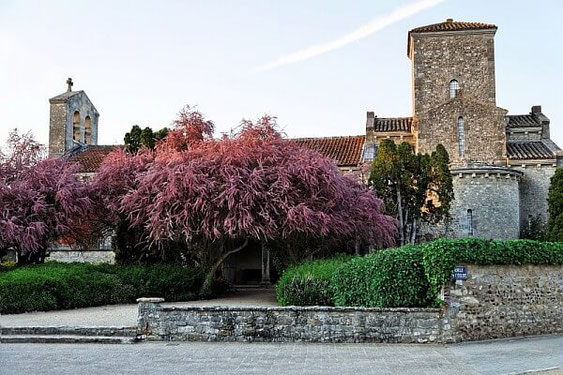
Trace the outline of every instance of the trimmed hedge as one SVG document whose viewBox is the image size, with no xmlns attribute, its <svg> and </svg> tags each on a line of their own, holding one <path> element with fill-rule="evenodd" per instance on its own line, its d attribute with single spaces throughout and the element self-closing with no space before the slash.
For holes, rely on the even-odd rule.
<svg viewBox="0 0 563 375">
<path fill-rule="evenodd" d="M 283 274 L 276 288 L 279 303 L 283 305 L 293 304 L 300 305 L 324 305 L 378 307 L 416 307 L 436 306 L 442 303 L 439 299 L 440 288 L 450 280 L 454 267 L 459 264 L 496 265 L 563 265 L 563 243 L 542 242 L 531 240 L 511 240 L 505 241 L 468 238 L 456 240 L 439 240 L 419 245 L 386 250 L 362 257 L 350 257 L 345 259 L 319 260 L 292 267 Z M 315 270 L 322 270 L 317 277 Z"/>
<path fill-rule="evenodd" d="M 379 252 L 363 257 L 358 257 L 337 269 L 331 280 L 331 288 L 333 292 L 335 306 L 392 307 L 412 307 L 427 306 L 428 292 L 429 285 L 425 275 L 422 263 L 423 255 L 422 249 L 414 246 L 406 246 L 401 248 Z"/>
<path fill-rule="evenodd" d="M 15 313 L 61 309 L 65 309 L 121 303 L 134 303 L 136 298 L 146 296 L 158 296 L 170 301 L 194 299 L 203 283 L 204 274 L 201 270 L 172 265 L 130 266 L 95 265 L 80 263 L 68 264 L 51 262 L 46 264 L 20 267 L 0 273 L 0 313 Z"/>
<path fill-rule="evenodd" d="M 333 298 L 333 294 L 330 285 L 331 279 L 336 269 L 348 261 L 352 257 L 343 255 L 339 255 L 334 258 L 308 261 L 289 267 L 282 275 L 276 285 L 276 294 L 278 303 L 285 306 L 290 305 L 313 305 L 330 306 L 334 305 Z"/>
</svg>

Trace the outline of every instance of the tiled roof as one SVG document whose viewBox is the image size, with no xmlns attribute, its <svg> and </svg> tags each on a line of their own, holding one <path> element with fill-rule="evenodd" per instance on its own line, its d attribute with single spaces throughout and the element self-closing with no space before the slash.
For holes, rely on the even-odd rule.
<svg viewBox="0 0 563 375">
<path fill-rule="evenodd" d="M 375 132 L 384 132 L 403 131 L 410 132 L 412 124 L 413 119 L 412 117 L 394 118 L 381 118 L 375 117 Z"/>
<path fill-rule="evenodd" d="M 541 124 L 539 120 L 535 114 L 527 114 L 525 115 L 508 115 L 508 127 L 535 127 Z"/>
<path fill-rule="evenodd" d="M 459 31 L 476 30 L 484 30 L 489 29 L 494 30 L 498 29 L 496 25 L 477 22 L 471 22 L 453 21 L 453 19 L 448 19 L 444 22 L 438 23 L 418 27 L 413 29 L 408 32 L 407 50 L 407 54 L 410 58 L 411 40 L 411 34 L 414 33 L 443 32 Z"/>
<path fill-rule="evenodd" d="M 477 30 L 484 29 L 497 29 L 496 25 L 477 22 L 470 22 L 454 21 L 451 19 L 449 19 L 444 22 L 433 24 L 428 25 L 415 28 L 409 31 L 409 34 L 412 33 L 435 32 L 448 31 Z"/>
<path fill-rule="evenodd" d="M 551 159 L 557 156 L 541 141 L 519 141 L 517 142 L 507 142 L 507 155 L 509 159 Z"/>
<path fill-rule="evenodd" d="M 95 145 L 87 147 L 87 149 L 75 155 L 71 156 L 69 160 L 72 162 L 75 162 L 79 164 L 79 173 L 87 173 L 96 172 L 99 168 L 106 156 L 112 151 L 116 148 L 123 147 L 116 145 Z"/>
<path fill-rule="evenodd" d="M 59 101 L 64 101 L 71 97 L 80 93 L 81 93 L 85 92 L 81 90 L 77 91 L 68 91 L 56 96 L 49 99 L 51 103 L 52 102 Z"/>
<path fill-rule="evenodd" d="M 335 137 L 313 138 L 302 138 L 290 139 L 303 147 L 314 149 L 326 157 L 333 159 L 340 167 L 351 166 L 355 166 L 359 165 L 365 140 L 365 136 L 360 136 Z"/>
</svg>

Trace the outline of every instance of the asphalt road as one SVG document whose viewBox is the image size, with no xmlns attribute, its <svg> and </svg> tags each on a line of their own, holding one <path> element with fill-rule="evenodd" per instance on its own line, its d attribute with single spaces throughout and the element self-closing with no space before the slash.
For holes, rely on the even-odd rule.
<svg viewBox="0 0 563 375">
<path fill-rule="evenodd" d="M 550 375 L 561 372 L 553 369 L 563 365 L 563 336 L 547 336 L 532 338 L 449 345 L 346 344 L 254 343 L 167 343 L 151 342 L 131 345 L 47 344 L 0 344 L 0 374 L 196 374 L 200 375 L 209 374 L 356 374 L 519 374 L 531 371 L 546 370 Z"/>
</svg>

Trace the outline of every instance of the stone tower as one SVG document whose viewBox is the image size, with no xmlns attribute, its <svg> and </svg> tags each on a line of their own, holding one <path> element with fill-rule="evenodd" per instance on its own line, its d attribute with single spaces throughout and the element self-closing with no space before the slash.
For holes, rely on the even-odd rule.
<svg viewBox="0 0 563 375">
<path fill-rule="evenodd" d="M 457 22 L 449 19 L 444 22 L 412 29 L 408 35 L 408 55 L 412 62 L 413 88 L 413 116 L 415 120 L 416 147 L 421 152 L 432 152 L 438 143 L 442 143 L 446 148 L 454 164 L 466 164 L 470 162 L 482 162 L 499 165 L 506 165 L 506 110 L 496 106 L 495 83 L 494 38 L 497 27 L 489 24 L 470 22 Z"/>
<path fill-rule="evenodd" d="M 84 91 L 72 91 L 73 83 L 71 77 L 67 81 L 67 91 L 50 99 L 49 152 L 49 156 L 61 156 L 66 153 L 77 150 L 89 145 L 97 145 L 98 137 L 98 125 L 99 113 Z"/>
</svg>

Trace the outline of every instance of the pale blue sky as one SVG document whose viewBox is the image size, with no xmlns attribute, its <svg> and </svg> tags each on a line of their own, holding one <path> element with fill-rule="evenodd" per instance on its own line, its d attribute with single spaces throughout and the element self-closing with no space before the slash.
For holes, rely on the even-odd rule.
<svg viewBox="0 0 563 375">
<path fill-rule="evenodd" d="M 379 116 L 411 116 L 411 83 L 410 62 L 406 55 L 407 31 L 413 27 L 442 21 L 450 17 L 458 20 L 494 23 L 499 27 L 496 38 L 496 64 L 497 104 L 513 114 L 528 113 L 533 104 L 542 104 L 544 113 L 551 119 L 552 138 L 563 148 L 562 58 L 563 54 L 562 2 L 557 0 L 515 1 L 501 0 L 447 0 L 405 19 L 400 20 L 362 39 L 310 59 L 264 71 L 259 68 L 298 50 L 337 39 L 374 19 L 418 0 L 384 1 L 273 0 L 175 1 L 21 1 L 0 0 L 0 143 L 4 141 L 9 129 L 32 130 L 39 140 L 46 143 L 48 138 L 49 98 L 65 91 L 66 77 L 73 77 L 76 90 L 85 90 L 100 112 L 99 144 L 121 143 L 125 132 L 134 124 L 159 128 L 169 124 L 184 104 L 195 105 L 216 123 L 218 131 L 226 131 L 236 126 L 243 117 L 255 118 L 265 113 L 275 115 L 290 137 L 364 134 L 365 130 L 365 112 L 372 110 Z"/>
</svg>

